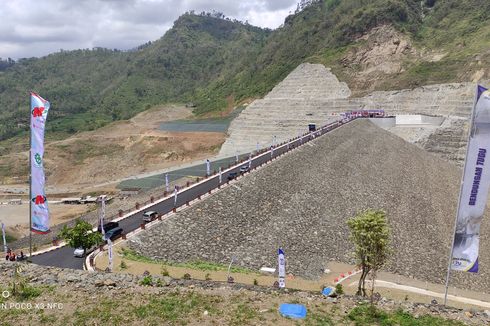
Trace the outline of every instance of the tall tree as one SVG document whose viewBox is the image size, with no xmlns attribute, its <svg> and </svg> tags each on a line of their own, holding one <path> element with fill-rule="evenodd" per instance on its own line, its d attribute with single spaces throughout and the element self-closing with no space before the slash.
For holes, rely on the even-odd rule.
<svg viewBox="0 0 490 326">
<path fill-rule="evenodd" d="M 365 285 L 365 279 L 371 271 L 372 286 L 371 299 L 374 291 L 374 284 L 378 271 L 385 263 L 390 253 L 389 243 L 390 233 L 385 212 L 380 210 L 374 210 L 370 209 L 361 212 L 347 221 L 349 227 L 351 232 L 350 238 L 355 246 L 355 255 L 362 270 L 361 276 L 359 281 L 357 295 L 366 296 Z"/>
</svg>

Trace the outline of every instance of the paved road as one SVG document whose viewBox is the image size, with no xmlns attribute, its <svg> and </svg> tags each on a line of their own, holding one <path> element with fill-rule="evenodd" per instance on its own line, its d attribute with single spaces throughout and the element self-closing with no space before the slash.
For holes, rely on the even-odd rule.
<svg viewBox="0 0 490 326">
<path fill-rule="evenodd" d="M 231 167 L 223 171 L 221 183 L 219 183 L 219 176 L 215 175 L 211 176 L 201 183 L 180 190 L 177 195 L 177 203 L 173 196 L 169 197 L 147 209 L 155 211 L 161 214 L 166 214 L 172 211 L 174 207 L 180 207 L 215 188 L 220 184 L 225 184 L 230 173 L 239 173 L 240 167 L 244 166 L 249 164 L 248 159 L 246 161 Z M 313 133 L 304 135 L 300 138 L 296 138 L 287 144 L 282 144 L 277 146 L 273 150 L 269 149 L 264 151 L 251 159 L 251 165 L 252 169 L 270 161 L 272 157 L 276 157 L 321 135 L 341 126 L 341 122 L 334 122 L 324 127 Z M 76 269 L 83 269 L 84 259 L 73 257 L 73 248 L 68 247 L 65 247 L 32 257 L 32 261 L 36 264 Z M 119 222 L 120 227 L 127 233 L 137 229 L 142 224 L 142 211 L 135 213 Z"/>
<path fill-rule="evenodd" d="M 163 186 L 165 183 L 165 175 L 168 173 L 163 173 L 155 175 L 141 178 L 123 180 L 116 188 L 134 188 L 132 187 L 150 189 Z M 189 177 L 202 177 L 206 172 L 206 163 L 202 163 L 187 167 L 174 170 L 168 172 L 169 183 L 171 183 L 182 178 Z M 211 171 L 218 170 L 220 166 L 224 169 L 230 164 L 235 164 L 236 160 L 235 156 L 231 157 L 210 161 L 210 167 Z M 239 155 L 239 161 L 248 158 L 249 153 Z"/>
</svg>

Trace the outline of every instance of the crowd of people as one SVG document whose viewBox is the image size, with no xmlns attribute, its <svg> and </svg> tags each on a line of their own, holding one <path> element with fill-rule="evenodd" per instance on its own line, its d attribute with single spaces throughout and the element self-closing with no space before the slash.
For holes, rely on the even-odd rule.
<svg viewBox="0 0 490 326">
<path fill-rule="evenodd" d="M 8 249 L 7 252 L 6 257 L 5 255 L 6 261 L 20 261 L 25 259 L 25 255 L 24 255 L 23 251 L 20 251 L 20 255 L 16 255 L 11 249 Z"/>
</svg>

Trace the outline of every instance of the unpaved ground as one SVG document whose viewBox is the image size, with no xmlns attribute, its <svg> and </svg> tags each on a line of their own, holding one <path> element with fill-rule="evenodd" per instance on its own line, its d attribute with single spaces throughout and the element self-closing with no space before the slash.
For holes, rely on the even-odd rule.
<svg viewBox="0 0 490 326">
<path fill-rule="evenodd" d="M 401 302 L 382 298 L 376 304 L 376 314 L 369 313 L 366 299 L 345 295 L 336 298 L 326 298 L 317 291 L 310 292 L 287 289 L 279 290 L 269 286 L 255 286 L 208 281 L 174 279 L 167 276 L 147 276 L 118 273 L 90 273 L 83 271 L 40 266 L 33 264 L 13 263 L 0 261 L 0 319 L 3 325 L 160 325 L 358 325 L 411 325 L 415 326 L 440 325 L 487 325 L 490 321 L 490 312 L 479 309 L 464 310 L 435 304 L 424 304 L 405 301 Z M 282 317 L 277 310 L 282 303 L 302 304 L 307 310 L 306 320 L 292 320 Z M 23 296 L 14 294 L 13 283 Z"/>
<path fill-rule="evenodd" d="M 17 238 L 28 235 L 29 215 L 29 204 L 25 202 L 21 205 L 0 205 L 0 219 L 6 226 L 6 231 Z M 75 205 L 53 204 L 49 205 L 51 225 L 56 225 L 77 217 L 89 211 L 96 209 L 95 205 Z"/>
<path fill-rule="evenodd" d="M 45 161 L 47 186 L 52 192 L 73 191 L 89 188 L 94 185 L 119 179 L 150 171 L 161 169 L 208 157 L 216 153 L 225 138 L 225 133 L 195 132 L 165 132 L 156 130 L 161 122 L 192 117 L 191 109 L 180 106 L 172 105 L 171 106 L 159 107 L 144 112 L 127 121 L 119 121 L 94 131 L 79 133 L 67 139 L 46 144 Z M 16 180 L 27 180 L 28 164 L 28 157 L 27 152 L 21 152 L 0 157 L 0 166 L 6 167 L 0 181 L 12 183 Z"/>
<path fill-rule="evenodd" d="M 441 285 L 417 280 L 386 272 L 381 272 L 375 290 L 384 297 L 400 301 L 409 299 L 414 302 L 429 303 L 435 298 L 439 303 L 443 301 L 440 296 L 424 294 L 425 290 L 439 294 L 443 294 L 445 288 Z M 202 280 L 208 278 L 214 281 L 226 282 L 228 275 L 227 271 L 206 271 L 190 268 L 173 266 L 156 262 L 152 263 L 131 260 L 124 257 L 121 249 L 126 247 L 124 242 L 119 242 L 114 248 L 116 253 L 113 257 L 113 272 L 130 273 L 136 275 L 142 275 L 146 270 L 153 275 L 161 275 L 162 270 L 167 270 L 171 278 L 182 278 L 187 272 L 193 279 Z M 320 291 L 326 286 L 333 286 L 335 280 L 342 273 L 346 274 L 356 266 L 330 261 L 327 265 L 330 273 L 322 275 L 318 280 L 309 280 L 289 274 L 286 279 L 287 288 L 306 291 Z M 487 294 L 473 291 L 450 288 L 449 294 L 464 298 L 482 301 L 481 305 L 466 304 L 464 299 L 458 300 L 448 300 L 449 304 L 454 307 L 468 309 L 468 308 L 489 309 L 490 305 Z M 237 283 L 252 285 L 256 283 L 263 286 L 272 286 L 278 277 L 273 274 L 263 274 L 256 272 L 248 273 L 229 273 Z M 355 275 L 343 281 L 343 286 L 346 293 L 352 295 L 356 293 L 359 275 Z M 104 270 L 108 267 L 108 259 L 107 250 L 97 256 L 95 261 L 97 269 Z M 403 286 L 413 287 L 413 291 L 407 291 Z M 122 260 L 126 266 L 121 268 Z M 402 285 L 397 290 L 396 285 Z"/>
</svg>

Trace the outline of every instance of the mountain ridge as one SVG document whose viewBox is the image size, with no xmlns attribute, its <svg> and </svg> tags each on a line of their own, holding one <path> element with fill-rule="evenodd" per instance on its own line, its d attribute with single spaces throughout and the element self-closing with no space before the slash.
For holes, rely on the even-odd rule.
<svg viewBox="0 0 490 326">
<path fill-rule="evenodd" d="M 482 0 L 444 1 L 420 1 L 377 0 L 367 3 L 351 0 L 305 1 L 301 11 L 287 17 L 281 27 L 272 31 L 204 13 L 199 15 L 188 13 L 181 16 L 160 40 L 142 45 L 135 51 L 126 52 L 104 49 L 65 51 L 37 59 L 24 59 L 0 72 L 0 127 L 0 141 L 25 134 L 28 126 L 28 104 L 25 94 L 31 89 L 40 93 L 52 102 L 47 138 L 62 139 L 75 132 L 96 129 L 112 121 L 128 119 L 140 112 L 163 103 L 193 103 L 195 115 L 223 114 L 248 99 L 262 97 L 302 62 L 321 63 L 327 66 L 359 96 L 373 90 L 390 90 L 414 87 L 427 84 L 475 80 L 490 78 L 488 49 L 490 42 L 490 27 L 488 23 L 490 3 Z M 388 64 L 375 64 L 381 69 L 373 69 L 373 60 L 382 61 L 387 58 Z M 8 148 L 8 143 L 3 142 L 1 147 Z"/>
</svg>

